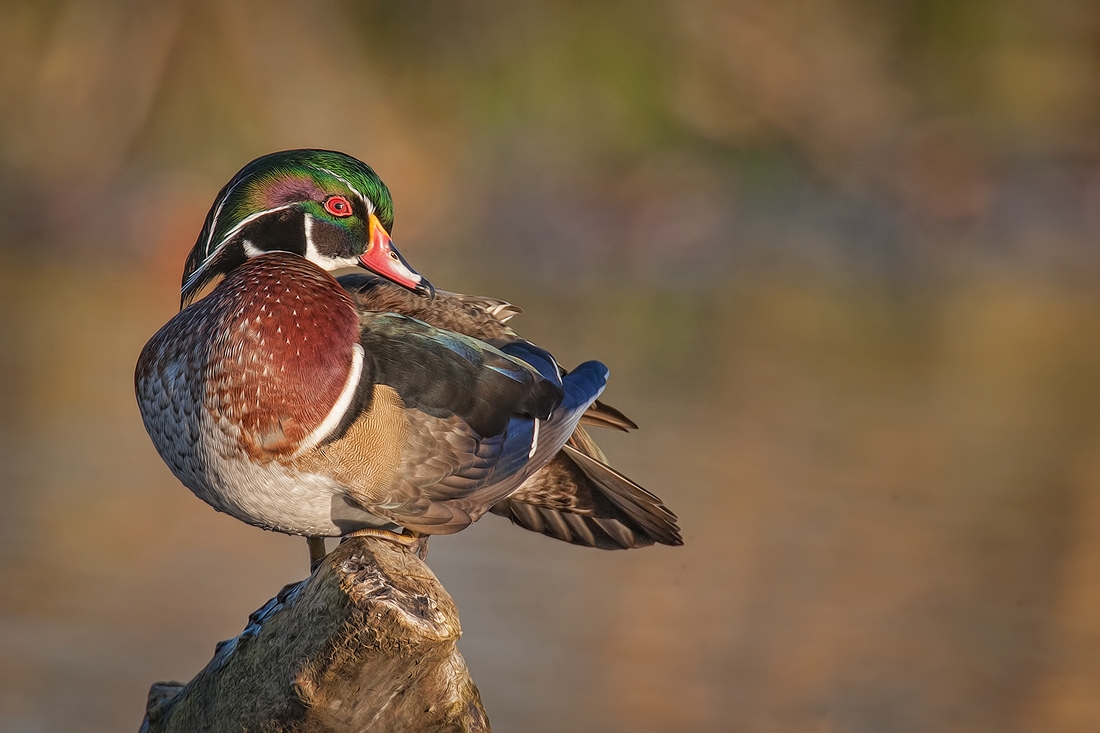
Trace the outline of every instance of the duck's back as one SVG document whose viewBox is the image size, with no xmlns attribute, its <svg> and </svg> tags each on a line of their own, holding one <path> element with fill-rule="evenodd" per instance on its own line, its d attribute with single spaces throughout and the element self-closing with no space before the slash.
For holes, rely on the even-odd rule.
<svg viewBox="0 0 1100 733">
<path fill-rule="evenodd" d="M 375 275 L 356 273 L 342 276 L 337 280 L 348 292 L 358 308 L 364 311 L 393 312 L 421 320 L 434 326 L 486 341 L 516 340 L 520 337 L 503 322 L 521 310 L 503 300 L 438 291 L 435 298 L 425 298 Z"/>
<path fill-rule="evenodd" d="M 659 498 L 609 466 L 607 458 L 584 428 L 577 424 L 566 446 L 511 494 L 495 503 L 490 510 L 525 528 L 575 544 L 611 549 L 624 549 L 657 544 L 682 545 L 675 515 L 665 507 Z M 375 275 L 358 273 L 338 278 L 361 311 L 389 311 L 412 317 L 430 324 L 499 345 L 509 342 L 527 343 L 504 322 L 523 310 L 504 300 L 439 291 L 434 299 L 426 299 Z M 595 399 L 579 421 L 589 425 L 620 430 L 636 429 L 636 424 L 614 408 Z"/>
</svg>

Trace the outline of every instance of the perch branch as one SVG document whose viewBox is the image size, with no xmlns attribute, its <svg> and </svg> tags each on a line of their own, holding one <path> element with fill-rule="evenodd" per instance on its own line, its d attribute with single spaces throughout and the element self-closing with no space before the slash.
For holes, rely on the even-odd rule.
<svg viewBox="0 0 1100 733">
<path fill-rule="evenodd" d="M 490 731 L 477 689 L 456 646 L 461 631 L 454 602 L 427 566 L 413 552 L 380 538 L 358 537 L 345 542 L 327 556 L 308 579 L 284 587 L 277 596 L 251 615 L 247 626 L 239 636 L 218 645 L 213 659 L 190 683 L 155 683 L 150 691 L 142 733 L 166 733 L 172 731 L 402 731 Z"/>
</svg>

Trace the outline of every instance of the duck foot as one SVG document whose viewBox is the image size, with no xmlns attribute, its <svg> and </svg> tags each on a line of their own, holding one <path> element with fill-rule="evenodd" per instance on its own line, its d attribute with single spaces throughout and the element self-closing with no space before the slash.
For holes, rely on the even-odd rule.
<svg viewBox="0 0 1100 733">
<path fill-rule="evenodd" d="M 387 540 L 408 549 L 413 549 L 421 560 L 427 559 L 427 536 L 409 531 L 399 534 L 388 530 L 377 528 L 365 528 L 347 533 L 341 538 L 341 543 L 353 537 L 369 536 Z"/>
<path fill-rule="evenodd" d="M 327 553 L 324 537 L 320 536 L 308 536 L 306 539 L 310 557 L 310 572 L 315 571 L 320 562 L 326 557 Z"/>
</svg>

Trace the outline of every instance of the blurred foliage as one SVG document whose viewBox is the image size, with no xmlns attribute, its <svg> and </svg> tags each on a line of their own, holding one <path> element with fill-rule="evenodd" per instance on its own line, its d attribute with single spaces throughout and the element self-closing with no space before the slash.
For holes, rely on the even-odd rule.
<svg viewBox="0 0 1100 733">
<path fill-rule="evenodd" d="M 144 249 L 141 210 L 193 211 L 245 160 L 272 149 L 300 145 L 341 148 L 375 164 L 397 194 L 400 232 L 453 265 L 455 249 L 484 248 L 516 272 L 544 271 L 549 282 L 627 268 L 644 280 L 673 266 L 691 281 L 690 264 L 702 255 L 708 276 L 740 267 L 830 268 L 856 273 L 888 252 L 896 275 L 918 274 L 993 255 L 1035 266 L 1031 232 L 1057 230 L 1059 255 L 1042 266 L 1064 273 L 1094 260 L 1086 240 L 1100 232 L 1100 180 L 1095 141 L 1100 131 L 1099 6 L 1082 0 L 984 2 L 827 0 L 775 3 L 742 0 L 567 2 L 215 2 L 211 0 L 8 2 L 0 7 L 0 182 L 6 203 L 0 240 L 7 247 L 28 246 L 33 239 L 77 239 L 88 250 L 128 254 Z M 32 203 L 48 191 L 66 199 L 53 215 L 44 218 Z M 1022 210 L 1017 198 L 1063 199 L 1058 209 Z M 669 253 L 673 231 L 686 231 L 694 245 Z M 873 223 L 851 248 L 853 218 Z M 104 210 L 134 212 L 124 227 Z M 546 264 L 565 259 L 567 273 Z M 173 256 L 187 246 L 181 234 Z"/>
</svg>

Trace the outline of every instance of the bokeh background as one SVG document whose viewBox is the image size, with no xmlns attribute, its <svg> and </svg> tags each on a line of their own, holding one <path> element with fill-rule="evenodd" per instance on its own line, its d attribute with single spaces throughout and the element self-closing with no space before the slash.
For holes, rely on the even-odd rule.
<svg viewBox="0 0 1100 733">
<path fill-rule="evenodd" d="M 240 525 L 194 499 L 160 463 L 143 431 L 132 394 L 132 368 L 143 342 L 176 311 L 182 262 L 219 187 L 252 156 L 294 146 L 339 148 L 373 164 L 396 198 L 395 240 L 413 265 L 443 288 L 505 297 L 528 309 L 514 324 L 568 363 L 600 357 L 614 375 L 606 399 L 643 425 L 637 434 L 598 436 L 617 466 L 663 497 L 681 517 L 687 546 L 615 554 L 566 546 L 489 517 L 461 535 L 433 540 L 429 561 L 460 606 L 465 634 L 461 644 L 496 731 L 1100 731 L 1100 5 L 1090 0 L 675 0 L 586 2 L 292 2 L 288 0 L 4 0 L 0 11 L 0 730 L 16 732 L 136 730 L 150 682 L 190 678 L 266 599 L 307 572 L 305 542 Z"/>
</svg>

